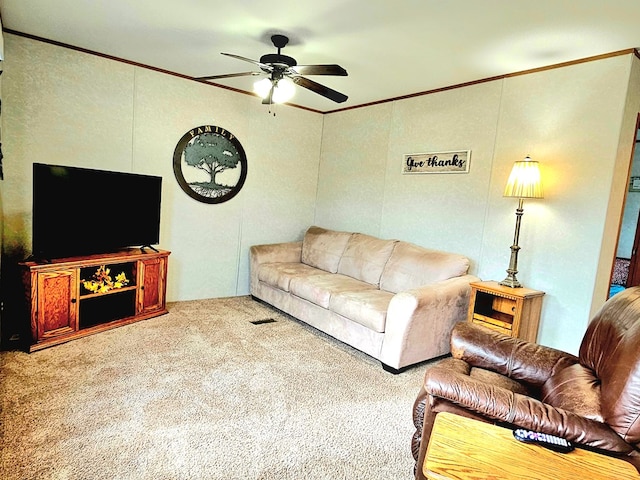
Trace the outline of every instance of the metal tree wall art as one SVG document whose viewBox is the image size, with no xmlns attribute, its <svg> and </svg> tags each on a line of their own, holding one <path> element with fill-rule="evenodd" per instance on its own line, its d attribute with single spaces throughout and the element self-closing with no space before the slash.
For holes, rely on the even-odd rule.
<svg viewBox="0 0 640 480">
<path fill-rule="evenodd" d="M 175 176 L 182 189 L 192 198 L 205 203 L 221 203 L 231 199 L 240 191 L 246 178 L 247 170 L 247 164 L 245 152 L 237 138 L 230 132 L 218 126 L 204 125 L 191 130 L 184 135 L 178 143 L 174 152 L 173 165 Z"/>
</svg>

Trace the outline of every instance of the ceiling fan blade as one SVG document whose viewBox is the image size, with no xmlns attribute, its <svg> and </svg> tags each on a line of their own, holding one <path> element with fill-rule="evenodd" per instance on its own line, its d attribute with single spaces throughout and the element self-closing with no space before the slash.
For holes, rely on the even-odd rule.
<svg viewBox="0 0 640 480">
<path fill-rule="evenodd" d="M 244 57 L 238 55 L 227 53 L 221 52 L 222 55 L 230 56 L 230 57 L 257 65 L 258 66 L 262 69 L 266 71 L 270 71 L 272 70 L 272 66 L 261 62 Z"/>
<path fill-rule="evenodd" d="M 196 80 L 206 80 L 219 79 L 236 77 L 245 76 L 253 76 L 260 75 L 263 73 L 261 72 L 240 72 L 242 73 L 237 73 L 217 75 L 199 77 L 193 78 Z"/>
<path fill-rule="evenodd" d="M 302 87 L 308 89 L 333 101 L 339 103 L 345 102 L 348 98 L 347 96 L 330 88 L 308 79 L 304 77 L 292 77 L 293 82 Z"/>
<path fill-rule="evenodd" d="M 325 65 L 298 65 L 290 68 L 296 73 L 302 75 L 323 75 L 344 76 L 348 75 L 347 71 L 342 67 L 336 64 L 327 64 Z"/>
</svg>

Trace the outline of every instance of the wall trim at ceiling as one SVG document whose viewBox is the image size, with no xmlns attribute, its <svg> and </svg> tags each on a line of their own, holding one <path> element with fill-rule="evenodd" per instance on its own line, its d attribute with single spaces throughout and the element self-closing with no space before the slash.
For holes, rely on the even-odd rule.
<svg viewBox="0 0 640 480">
<path fill-rule="evenodd" d="M 640 48 L 629 48 L 613 52 L 555 64 L 476 80 L 415 93 L 367 103 L 323 112 L 318 110 L 291 103 L 285 103 L 289 106 L 321 114 L 328 114 L 366 107 L 396 101 L 432 94 L 498 80 L 535 73 L 608 58 L 632 54 L 640 59 Z M 34 35 L 10 29 L 2 28 L 3 32 L 69 49 L 138 67 L 143 68 L 212 86 L 259 98 L 256 94 L 228 86 L 202 80 L 198 80 L 186 75 L 152 66 L 79 47 L 48 39 Z"/>
<path fill-rule="evenodd" d="M 537 68 L 499 75 L 453 85 L 392 98 L 355 106 L 347 107 L 341 109 L 329 111 L 324 113 L 331 113 L 369 106 L 378 104 L 432 94 L 450 90 L 507 78 L 515 77 L 563 67 L 625 55 L 633 54 L 640 59 L 640 52 L 635 47 L 605 54 L 598 55 Z"/>
</svg>

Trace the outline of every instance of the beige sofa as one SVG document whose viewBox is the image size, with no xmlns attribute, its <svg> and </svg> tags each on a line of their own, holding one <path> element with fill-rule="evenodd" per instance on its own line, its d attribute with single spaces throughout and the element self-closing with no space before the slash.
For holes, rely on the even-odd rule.
<svg viewBox="0 0 640 480">
<path fill-rule="evenodd" d="M 386 240 L 359 233 L 334 231 L 310 226 L 302 241 L 252 246 L 250 250 L 250 292 L 253 297 L 263 301 L 379 360 L 386 370 L 396 373 L 410 365 L 449 353 L 450 332 L 455 323 L 466 318 L 470 290 L 469 283 L 479 279 L 468 274 L 469 260 L 460 255 L 427 249 L 404 241 Z"/>
</svg>

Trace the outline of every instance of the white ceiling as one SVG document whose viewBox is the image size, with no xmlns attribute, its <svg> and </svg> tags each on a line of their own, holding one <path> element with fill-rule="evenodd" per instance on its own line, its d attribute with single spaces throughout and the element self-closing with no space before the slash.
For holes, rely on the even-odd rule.
<svg viewBox="0 0 640 480">
<path fill-rule="evenodd" d="M 251 71 L 253 64 L 220 55 L 225 52 L 257 60 L 263 54 L 276 52 L 269 38 L 272 33 L 283 33 L 292 39 L 282 53 L 293 57 L 301 64 L 337 63 L 348 71 L 349 77 L 314 76 L 309 78 L 350 96 L 345 103 L 338 104 L 299 87 L 291 103 L 324 112 L 345 108 L 602 54 L 640 47 L 640 0 L 259 0 L 0 0 L 0 12 L 4 28 L 192 77 Z M 216 81 L 221 84 L 250 92 L 255 76 Z"/>
</svg>

